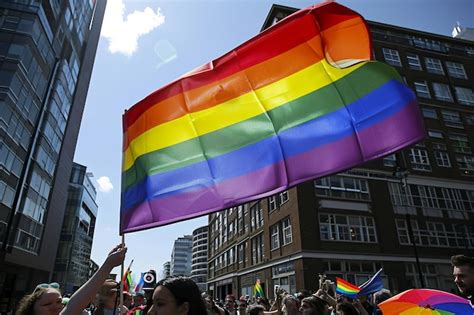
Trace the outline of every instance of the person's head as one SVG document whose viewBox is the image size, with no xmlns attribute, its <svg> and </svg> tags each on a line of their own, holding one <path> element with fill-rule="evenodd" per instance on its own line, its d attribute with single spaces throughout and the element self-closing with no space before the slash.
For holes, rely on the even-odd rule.
<svg viewBox="0 0 474 315">
<path fill-rule="evenodd" d="M 303 291 L 299 291 L 296 295 L 296 297 L 300 302 L 305 298 L 311 296 L 311 293 L 310 292 L 306 290 L 301 290 Z"/>
<path fill-rule="evenodd" d="M 353 304 L 349 302 L 340 302 L 342 303 L 338 303 L 336 307 L 336 314 L 339 315 L 359 315 L 359 313 Z"/>
<path fill-rule="evenodd" d="M 239 307 L 238 305 L 239 314 L 243 315 L 247 314 L 247 310 L 248 304 L 247 300 L 243 295 L 239 300 Z"/>
<path fill-rule="evenodd" d="M 16 313 L 18 315 L 57 315 L 60 313 L 64 306 L 62 303 L 62 298 L 61 294 L 57 289 L 53 288 L 36 288 L 32 294 L 26 296 L 19 302 L 18 309 Z"/>
<path fill-rule="evenodd" d="M 454 281 L 458 288 L 461 294 L 469 296 L 474 294 L 474 257 L 470 257 L 463 255 L 456 255 L 451 257 L 451 263 L 453 266 L 453 273 Z"/>
<path fill-rule="evenodd" d="M 195 282 L 189 278 L 179 276 L 181 277 L 172 277 L 161 280 L 157 283 L 152 298 L 154 303 L 148 311 L 148 314 L 153 315 L 183 315 L 187 314 L 198 315 L 207 315 L 206 308 L 199 289 Z"/>
<path fill-rule="evenodd" d="M 225 301 L 224 307 L 229 311 L 234 311 L 236 308 L 236 300 L 234 296 L 230 294 L 226 296 Z"/>
<path fill-rule="evenodd" d="M 378 292 L 374 294 L 374 300 L 376 304 L 379 304 L 388 299 L 393 296 L 390 291 L 390 290 L 387 289 L 383 289 Z"/>
<path fill-rule="evenodd" d="M 123 305 L 129 309 L 131 309 L 133 303 L 133 299 L 132 295 L 128 292 L 127 291 L 123 291 Z"/>
<path fill-rule="evenodd" d="M 296 297 L 292 296 L 294 295 L 286 294 L 282 301 L 283 308 L 283 312 L 288 315 L 299 314 L 299 302 Z"/>
<path fill-rule="evenodd" d="M 113 309 L 116 307 L 119 302 L 118 294 L 120 289 L 119 285 L 115 280 L 111 279 L 107 279 L 98 290 L 97 297 L 98 308 Z"/>
<path fill-rule="evenodd" d="M 258 304 L 254 304 L 249 306 L 247 314 L 250 315 L 263 315 L 265 310 L 264 306 Z"/>
<path fill-rule="evenodd" d="M 138 292 L 138 294 L 137 292 L 133 298 L 133 302 L 134 306 L 139 306 L 143 304 L 144 302 L 144 294 L 140 292 Z"/>
<path fill-rule="evenodd" d="M 266 312 L 268 310 L 269 310 L 271 306 L 268 300 L 264 297 L 258 297 L 257 300 L 257 304 L 258 304 L 264 307 Z"/>
<path fill-rule="evenodd" d="M 328 309 L 328 305 L 325 301 L 320 298 L 316 296 L 308 296 L 310 297 L 303 298 L 301 302 L 301 305 L 299 309 L 302 315 L 322 315 L 326 314 Z"/>
</svg>

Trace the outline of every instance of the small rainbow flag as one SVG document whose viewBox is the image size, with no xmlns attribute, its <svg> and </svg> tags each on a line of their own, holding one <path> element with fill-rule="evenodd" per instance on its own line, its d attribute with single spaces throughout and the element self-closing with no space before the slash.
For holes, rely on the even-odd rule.
<svg viewBox="0 0 474 315">
<path fill-rule="evenodd" d="M 336 277 L 336 292 L 343 295 L 350 297 L 357 297 L 358 294 L 361 290 L 361 288 L 351 283 L 346 281 L 342 278 Z"/>
<path fill-rule="evenodd" d="M 264 297 L 264 293 L 260 280 L 261 279 L 257 279 L 254 288 L 254 296 L 257 297 Z"/>
<path fill-rule="evenodd" d="M 131 273 L 130 269 L 127 269 L 122 278 L 123 284 L 123 291 L 127 292 L 131 289 L 133 279 L 132 281 Z"/>
<path fill-rule="evenodd" d="M 123 153 L 120 228 L 121 234 L 164 225 L 200 216 L 272 195 L 308 180 L 339 172 L 394 152 L 424 139 L 426 134 L 415 95 L 403 82 L 396 70 L 384 63 L 372 61 L 372 46 L 368 26 L 361 15 L 333 1 L 328 1 L 296 12 L 228 53 L 157 90 L 126 111 L 123 116 Z"/>
</svg>

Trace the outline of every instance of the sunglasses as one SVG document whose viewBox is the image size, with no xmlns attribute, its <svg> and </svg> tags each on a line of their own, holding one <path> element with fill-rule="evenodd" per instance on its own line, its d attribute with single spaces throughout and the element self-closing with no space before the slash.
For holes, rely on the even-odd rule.
<svg viewBox="0 0 474 315">
<path fill-rule="evenodd" d="M 45 289 L 49 288 L 58 289 L 58 291 L 60 287 L 59 283 L 55 282 L 51 282 L 53 283 L 46 283 L 38 284 L 33 292 L 33 293 L 39 290 L 40 289 Z"/>
</svg>

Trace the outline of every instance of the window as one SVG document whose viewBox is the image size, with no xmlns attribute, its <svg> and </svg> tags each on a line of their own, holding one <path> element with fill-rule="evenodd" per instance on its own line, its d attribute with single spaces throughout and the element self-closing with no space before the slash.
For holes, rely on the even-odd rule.
<svg viewBox="0 0 474 315">
<path fill-rule="evenodd" d="M 415 81 L 414 83 L 415 89 L 417 96 L 425 98 L 431 98 L 430 94 L 426 81 Z"/>
<path fill-rule="evenodd" d="M 414 54 L 408 53 L 406 57 L 407 57 L 408 65 L 410 69 L 417 70 L 422 70 L 422 68 L 418 55 Z"/>
<path fill-rule="evenodd" d="M 454 78 L 467 79 L 467 77 L 463 64 L 452 62 L 447 61 L 446 64 L 449 76 L 453 77 Z"/>
<path fill-rule="evenodd" d="M 426 118 L 430 118 L 437 119 L 438 117 L 435 109 L 424 107 L 422 107 L 422 112 L 424 117 Z"/>
<path fill-rule="evenodd" d="M 474 95 L 473 91 L 469 88 L 461 87 L 456 86 L 455 89 L 457 99 L 460 104 L 469 105 L 474 105 Z"/>
<path fill-rule="evenodd" d="M 430 130 L 428 130 L 428 133 L 429 137 L 433 138 L 442 139 L 444 138 L 443 135 L 444 134 L 440 131 Z"/>
<path fill-rule="evenodd" d="M 335 176 L 326 177 L 315 180 L 314 182 L 316 189 L 316 194 L 319 196 L 328 196 L 332 197 L 348 199 L 365 200 L 370 200 L 370 198 L 367 181 L 365 179 L 361 179 L 349 177 L 335 175 Z"/>
<path fill-rule="evenodd" d="M 418 149 L 413 149 L 415 148 L 411 149 L 409 154 L 410 160 L 411 163 L 414 170 L 418 170 L 429 171 L 431 170 L 431 168 L 428 156 L 426 150 Z"/>
<path fill-rule="evenodd" d="M 454 111 L 442 110 L 442 116 L 446 126 L 450 127 L 459 128 L 463 128 L 463 124 L 461 120 L 458 112 Z"/>
<path fill-rule="evenodd" d="M 289 200 L 289 195 L 287 190 L 276 195 L 269 197 L 269 212 L 271 212 L 275 210 L 279 207 L 285 203 Z"/>
<path fill-rule="evenodd" d="M 470 125 L 474 125 L 474 115 L 467 115 L 469 114 L 465 115 L 465 118 L 466 124 Z"/>
<path fill-rule="evenodd" d="M 389 64 L 395 66 L 401 67 L 402 65 L 400 59 L 399 54 L 397 50 L 386 48 L 382 48 L 385 61 Z"/>
<path fill-rule="evenodd" d="M 423 281 L 426 288 L 435 289 L 447 290 L 447 288 L 443 286 L 442 281 L 443 277 L 444 276 L 437 271 L 437 265 L 431 264 L 421 264 L 422 274 L 424 280 Z M 405 263 L 406 277 L 410 287 L 421 287 L 421 284 L 419 280 L 419 275 L 414 263 Z"/>
<path fill-rule="evenodd" d="M 443 167 L 451 167 L 451 165 L 448 153 L 447 152 L 439 151 L 434 151 L 436 161 L 438 166 Z"/>
<path fill-rule="evenodd" d="M 7 206 L 7 207 L 11 207 L 13 202 L 15 192 L 16 191 L 7 184 L 1 181 L 0 182 L 0 202 Z"/>
<path fill-rule="evenodd" d="M 242 243 L 237 246 L 238 254 L 238 261 L 239 263 L 243 263 L 244 262 L 246 258 L 245 257 L 245 248 L 246 242 Z"/>
<path fill-rule="evenodd" d="M 444 101 L 447 101 L 452 102 L 453 100 L 451 93 L 451 92 L 448 85 L 440 83 L 433 83 L 433 87 L 435 94 L 436 99 Z"/>
<path fill-rule="evenodd" d="M 279 236 L 279 225 L 278 223 L 270 227 L 271 243 L 271 250 L 274 250 L 279 248 L 280 247 Z"/>
<path fill-rule="evenodd" d="M 383 158 L 383 162 L 384 166 L 393 167 L 397 165 L 397 159 L 395 154 L 391 154 Z"/>
<path fill-rule="evenodd" d="M 273 196 L 269 197 L 269 212 L 276 210 L 277 207 L 276 196 Z"/>
<path fill-rule="evenodd" d="M 7 171 L 12 173 L 18 177 L 19 177 L 23 167 L 23 161 L 9 149 L 7 145 L 2 141 L 0 141 L 0 169 L 4 169 Z"/>
<path fill-rule="evenodd" d="M 288 191 L 284 191 L 279 194 L 280 201 L 280 205 L 281 205 L 287 202 L 289 199 Z"/>
<path fill-rule="evenodd" d="M 433 58 L 425 57 L 425 62 L 427 71 L 430 73 L 444 75 L 444 71 L 440 60 L 438 59 Z"/>
<path fill-rule="evenodd" d="M 456 159 L 459 169 L 468 170 L 474 171 L 474 157 L 470 156 L 461 155 L 457 155 L 456 158 Z"/>
<path fill-rule="evenodd" d="M 252 255 L 252 264 L 256 264 L 262 262 L 264 257 L 264 250 L 263 233 L 261 233 L 255 237 L 251 239 Z"/>
<path fill-rule="evenodd" d="M 292 228 L 290 218 L 288 217 L 282 221 L 283 233 L 283 245 L 286 245 L 291 243 L 292 241 Z"/>
<path fill-rule="evenodd" d="M 458 153 L 472 153 L 471 147 L 468 139 L 465 135 L 456 133 L 449 133 L 449 138 L 453 147 L 454 151 Z"/>
<path fill-rule="evenodd" d="M 320 229 L 320 236 L 322 240 L 333 241 L 363 242 L 376 243 L 377 241 L 376 233 L 373 218 L 361 216 L 352 216 L 329 214 L 320 213 L 319 217 Z"/>
<path fill-rule="evenodd" d="M 251 213 L 251 226 L 252 230 L 258 229 L 258 228 L 262 227 L 264 222 L 263 217 L 263 210 L 260 204 L 260 202 L 255 203 L 250 209 Z"/>
</svg>

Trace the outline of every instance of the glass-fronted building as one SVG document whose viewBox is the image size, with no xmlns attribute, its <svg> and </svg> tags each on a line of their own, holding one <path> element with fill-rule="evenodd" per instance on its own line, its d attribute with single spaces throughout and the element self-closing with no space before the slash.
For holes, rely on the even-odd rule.
<svg viewBox="0 0 474 315">
<path fill-rule="evenodd" d="M 79 0 L 61 1 L 28 1 L 13 0 L 0 2 L 0 312 L 10 310 L 19 298 L 37 284 L 51 279 L 66 205 L 68 186 L 76 143 L 99 37 L 106 1 Z"/>
<path fill-rule="evenodd" d="M 96 190 L 91 180 L 92 174 L 87 172 L 86 167 L 74 162 L 69 185 L 67 205 L 64 218 L 53 277 L 54 281 L 59 282 L 64 293 L 73 293 L 89 279 L 90 259 L 98 207 L 95 201 L 96 197 Z"/>
</svg>

